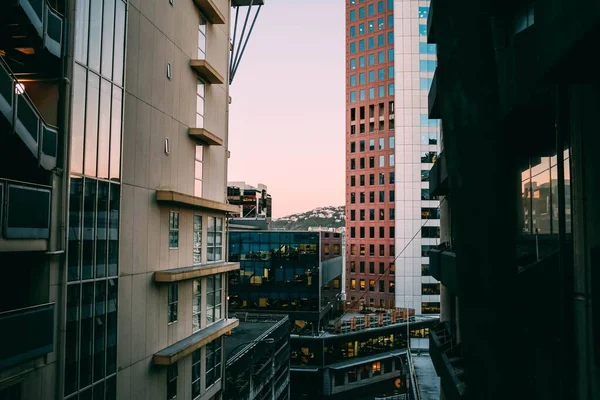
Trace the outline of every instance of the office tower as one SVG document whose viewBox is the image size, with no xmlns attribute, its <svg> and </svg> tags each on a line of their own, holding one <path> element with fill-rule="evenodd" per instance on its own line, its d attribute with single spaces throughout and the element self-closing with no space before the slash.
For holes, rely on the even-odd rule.
<svg viewBox="0 0 600 400">
<path fill-rule="evenodd" d="M 439 125 L 437 120 L 430 120 L 428 116 L 428 94 L 436 64 L 435 46 L 427 43 L 427 20 L 429 5 L 428 1 L 396 0 L 394 10 L 395 91 L 396 123 L 396 175 L 395 190 L 396 194 L 395 213 L 396 237 L 396 307 L 415 309 L 416 314 L 439 314 L 439 304 L 440 284 L 430 275 L 428 254 L 429 250 L 439 244 L 439 201 L 429 192 L 428 179 L 429 171 L 439 152 Z"/>
<path fill-rule="evenodd" d="M 220 397 L 223 387 L 224 356 L 222 335 L 237 325 L 237 320 L 227 319 L 226 275 L 240 265 L 228 262 L 225 242 L 227 213 L 239 210 L 226 202 L 229 86 L 238 67 L 249 33 L 248 29 L 232 43 L 231 6 L 238 16 L 261 6 L 263 1 L 225 0 L 143 0 L 22 0 L 1 4 L 0 67 L 1 154 L 0 169 L 0 265 L 20 265 L 11 269 L 2 294 L 0 325 L 11 335 L 0 353 L 0 398 L 35 399 L 193 398 L 204 399 Z"/>
<path fill-rule="evenodd" d="M 600 282 L 598 268 L 600 261 L 600 215 L 598 211 L 600 172 L 597 166 L 599 90 L 595 67 L 583 61 L 590 55 L 588 45 L 598 40 L 600 17 L 598 4 L 590 2 L 542 1 L 517 3 L 477 2 L 451 3 L 433 0 L 428 23 L 428 42 L 437 44 L 438 65 L 429 97 L 429 117 L 441 119 L 443 127 L 443 151 L 430 172 L 431 193 L 442 197 L 442 245 L 431 253 L 431 272 L 442 282 L 441 324 L 430 334 L 430 352 L 441 382 L 444 399 L 599 399 L 600 345 Z"/>
<path fill-rule="evenodd" d="M 267 186 L 259 183 L 256 188 L 244 182 L 228 182 L 227 195 L 229 204 L 240 206 L 239 213 L 232 214 L 232 218 L 243 218 L 266 219 L 270 222 L 272 215 L 272 200 L 271 195 L 267 193 Z"/>
<path fill-rule="evenodd" d="M 397 249 L 395 241 L 395 162 L 394 59 L 394 21 L 392 0 L 346 0 L 346 226 L 346 307 L 357 310 L 367 308 L 374 309 L 395 308 L 395 284 L 396 286 L 394 259 Z"/>
</svg>

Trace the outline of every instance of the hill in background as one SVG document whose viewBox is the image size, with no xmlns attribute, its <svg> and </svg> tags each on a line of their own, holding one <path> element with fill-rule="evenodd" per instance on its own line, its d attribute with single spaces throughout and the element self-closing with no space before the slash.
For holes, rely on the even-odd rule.
<svg viewBox="0 0 600 400">
<path fill-rule="evenodd" d="M 344 227 L 345 221 L 344 206 L 328 206 L 324 207 L 319 207 L 306 212 L 289 215 L 272 221 L 272 229 L 297 230 L 305 230 L 321 228 L 324 229 L 335 229 Z"/>
</svg>

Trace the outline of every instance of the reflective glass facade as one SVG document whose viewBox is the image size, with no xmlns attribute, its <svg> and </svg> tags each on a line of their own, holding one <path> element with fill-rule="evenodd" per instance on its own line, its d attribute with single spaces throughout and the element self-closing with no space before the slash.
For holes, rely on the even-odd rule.
<svg viewBox="0 0 600 400">
<path fill-rule="evenodd" d="M 65 347 L 64 396 L 68 398 L 116 398 L 116 374 L 117 316 L 120 203 L 121 149 L 125 37 L 126 25 L 126 2 L 119 0 L 76 0 L 76 8 L 73 83 L 70 184 L 67 259 L 67 297 Z"/>
</svg>

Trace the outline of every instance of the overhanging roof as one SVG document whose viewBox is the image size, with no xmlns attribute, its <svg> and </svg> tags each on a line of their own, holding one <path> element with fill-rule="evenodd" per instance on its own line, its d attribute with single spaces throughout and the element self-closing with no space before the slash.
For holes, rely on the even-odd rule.
<svg viewBox="0 0 600 400">
<path fill-rule="evenodd" d="M 160 351 L 153 356 L 153 363 L 156 365 L 170 365 L 174 363 L 223 335 L 239 325 L 239 320 L 235 319 L 224 319 L 212 325 L 195 333 L 188 337 Z"/>
<path fill-rule="evenodd" d="M 190 61 L 190 65 L 195 71 L 198 75 L 203 80 L 208 83 L 213 84 L 224 84 L 225 81 L 222 75 L 206 60 L 200 60 L 192 59 Z"/>
<path fill-rule="evenodd" d="M 189 128 L 188 133 L 191 137 L 205 145 L 209 146 L 213 145 L 214 146 L 223 146 L 223 140 L 206 129 L 202 128 Z"/>
<path fill-rule="evenodd" d="M 199 278 L 203 277 L 236 270 L 240 269 L 240 264 L 236 262 L 224 262 L 222 263 L 204 264 L 194 265 L 187 267 L 158 271 L 154 272 L 154 278 L 155 282 L 167 283 Z"/>
<path fill-rule="evenodd" d="M 215 24 L 225 24 L 225 17 L 215 4 L 214 0 L 195 0 L 193 1 L 210 23 Z"/>
<path fill-rule="evenodd" d="M 239 212 L 239 207 L 237 206 L 206 199 L 169 190 L 156 190 L 156 198 L 158 202 L 169 203 L 181 206 L 216 211 L 226 213 L 232 213 Z"/>
</svg>

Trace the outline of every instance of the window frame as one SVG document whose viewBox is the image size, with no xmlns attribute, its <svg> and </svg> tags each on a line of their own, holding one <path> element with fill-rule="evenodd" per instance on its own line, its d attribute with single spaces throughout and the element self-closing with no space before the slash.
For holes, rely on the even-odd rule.
<svg viewBox="0 0 600 400">
<path fill-rule="evenodd" d="M 169 213 L 169 249 L 179 249 L 179 228 L 180 214 L 178 211 L 170 210 Z"/>
</svg>

